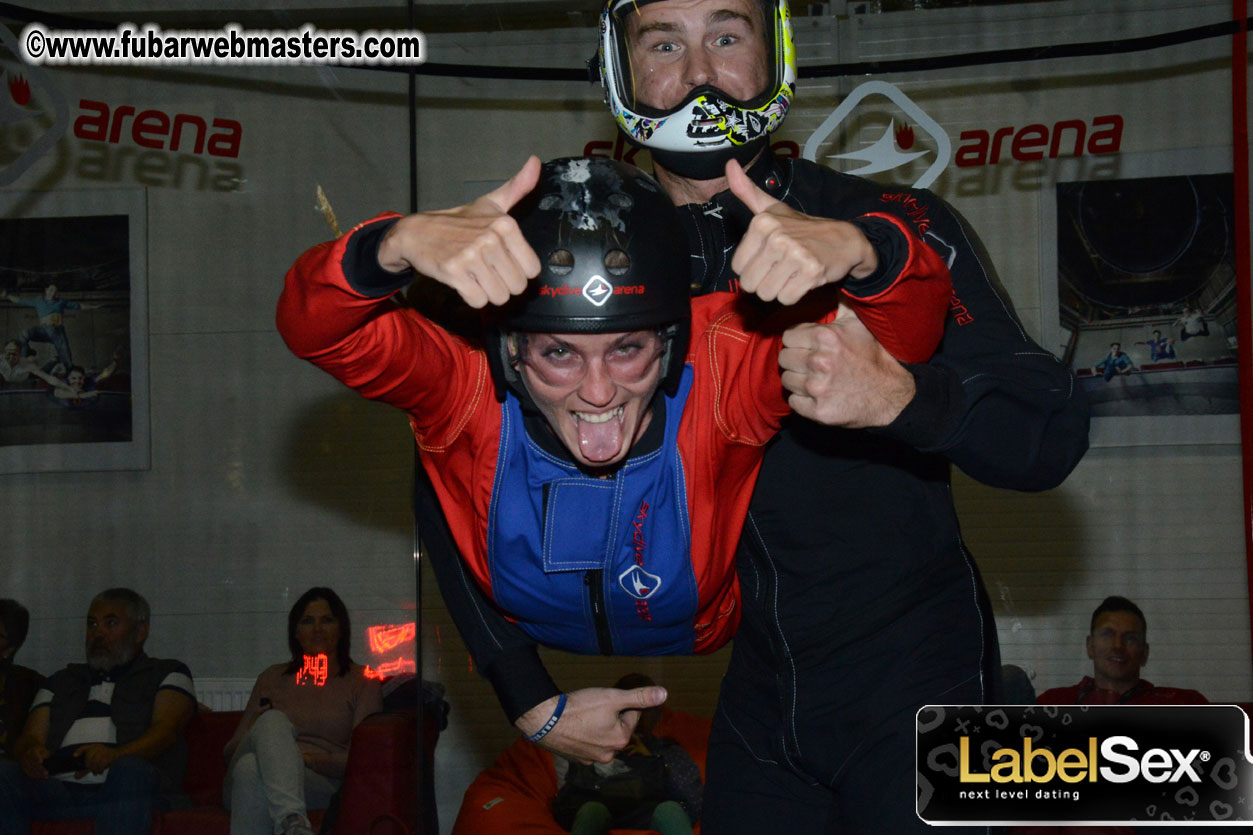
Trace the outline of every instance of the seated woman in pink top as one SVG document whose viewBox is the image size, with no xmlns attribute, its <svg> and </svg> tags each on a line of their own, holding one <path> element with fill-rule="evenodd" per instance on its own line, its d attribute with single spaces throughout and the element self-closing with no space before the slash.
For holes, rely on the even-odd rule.
<svg viewBox="0 0 1253 835">
<path fill-rule="evenodd" d="M 353 729 L 365 717 L 382 709 L 381 692 L 377 682 L 364 676 L 364 668 L 353 663 L 349 653 L 351 629 L 347 607 L 331 588 L 313 587 L 295 602 L 288 615 L 288 642 L 292 660 L 269 667 L 259 675 L 237 729 L 223 752 L 229 763 L 223 798 L 231 813 L 231 835 L 313 835 L 306 810 L 326 808 L 343 779 Z"/>
</svg>

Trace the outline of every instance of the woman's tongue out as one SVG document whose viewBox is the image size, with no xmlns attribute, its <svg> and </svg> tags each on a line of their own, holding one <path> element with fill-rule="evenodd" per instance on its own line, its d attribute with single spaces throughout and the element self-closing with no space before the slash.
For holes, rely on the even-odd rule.
<svg viewBox="0 0 1253 835">
<path fill-rule="evenodd" d="M 623 444 L 623 416 L 624 408 L 620 407 L 609 411 L 597 414 L 582 412 L 575 412 L 575 421 L 577 425 L 580 453 L 589 461 L 594 463 L 611 461 L 619 452 Z"/>
</svg>

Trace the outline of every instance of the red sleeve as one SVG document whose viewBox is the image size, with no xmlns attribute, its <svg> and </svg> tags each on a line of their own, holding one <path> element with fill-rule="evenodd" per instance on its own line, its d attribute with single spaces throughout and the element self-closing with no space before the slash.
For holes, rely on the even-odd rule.
<svg viewBox="0 0 1253 835">
<path fill-rule="evenodd" d="M 785 398 L 778 365 L 782 331 L 792 323 L 814 321 L 833 306 L 835 295 L 829 296 L 825 305 L 787 307 L 773 315 L 766 315 L 755 300 L 735 293 L 717 292 L 692 299 L 692 340 L 688 359 L 696 376 L 696 402 L 688 405 L 688 412 L 703 426 L 712 426 L 720 436 L 731 443 L 759 447 L 771 439 L 790 410 Z"/>
<path fill-rule="evenodd" d="M 894 357 L 903 362 L 917 363 L 927 361 L 938 347 L 953 294 L 951 280 L 947 266 L 936 252 L 922 242 L 907 224 L 888 214 L 873 213 L 864 216 L 892 223 L 904 237 L 909 251 L 897 278 L 887 288 L 871 296 L 859 297 L 844 293 L 842 301 L 850 306 L 876 338 Z"/>
<path fill-rule="evenodd" d="M 442 447 L 456 437 L 484 398 L 491 396 L 491 381 L 483 351 L 476 349 L 390 297 L 370 298 L 352 290 L 345 278 L 342 263 L 350 237 L 367 224 L 363 224 L 337 240 L 315 246 L 301 256 L 289 270 L 277 310 L 277 327 L 290 349 L 366 397 L 386 402 L 408 412 L 424 445 Z"/>
</svg>

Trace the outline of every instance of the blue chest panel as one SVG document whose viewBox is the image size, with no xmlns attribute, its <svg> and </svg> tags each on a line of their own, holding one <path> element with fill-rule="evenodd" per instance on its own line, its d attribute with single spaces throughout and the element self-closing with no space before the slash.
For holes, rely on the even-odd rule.
<svg viewBox="0 0 1253 835">
<path fill-rule="evenodd" d="M 692 369 L 688 367 L 674 398 L 666 398 L 664 440 L 658 450 L 627 460 L 611 478 L 588 477 L 573 464 L 545 452 L 526 436 L 519 402 L 510 394 L 502 405 L 501 437 L 488 522 L 488 558 L 494 599 L 538 642 L 574 652 L 600 653 L 607 638 L 615 654 L 644 655 L 692 653 L 698 596 L 690 558 L 691 539 L 686 490 L 677 442 L 679 424 L 692 382 Z"/>
</svg>

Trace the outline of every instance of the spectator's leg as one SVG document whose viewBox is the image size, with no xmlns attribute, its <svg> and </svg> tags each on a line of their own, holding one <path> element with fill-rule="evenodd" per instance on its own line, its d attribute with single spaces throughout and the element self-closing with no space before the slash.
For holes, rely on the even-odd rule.
<svg viewBox="0 0 1253 835">
<path fill-rule="evenodd" d="M 332 778 L 306 767 L 304 774 L 304 790 L 305 808 L 310 809 L 325 809 L 329 807 L 331 800 L 342 784 L 342 780 Z"/>
<path fill-rule="evenodd" d="M 31 807 L 31 794 L 27 785 L 34 782 L 23 774 L 15 761 L 7 760 L 0 760 L 0 835 L 27 835 L 30 829 Z"/>
<path fill-rule="evenodd" d="M 660 803 L 654 809 L 650 823 L 651 827 L 663 835 L 692 835 L 692 826 L 687 814 L 680 803 L 672 800 Z"/>
<path fill-rule="evenodd" d="M 79 785 L 52 778 L 37 780 L 27 777 L 13 761 L 0 760 L 0 835 L 28 835 L 31 820 L 94 819 L 100 814 L 101 787 L 96 785 Z"/>
<path fill-rule="evenodd" d="M 571 830 L 571 835 L 604 835 L 609 832 L 611 817 L 609 809 L 601 802 L 591 801 L 583 804 L 576 815 Z"/>
<path fill-rule="evenodd" d="M 109 768 L 106 780 L 99 790 L 100 811 L 95 824 L 96 835 L 131 835 L 148 832 L 151 826 L 153 809 L 159 782 L 158 772 L 151 762 L 141 757 L 128 755 L 116 759 Z"/>
<path fill-rule="evenodd" d="M 250 751 L 235 756 L 224 784 L 224 802 L 230 813 L 230 832 L 234 835 L 271 835 L 274 825 L 270 813 L 255 754 Z"/>
<path fill-rule="evenodd" d="M 285 821 L 293 814 L 302 819 L 306 819 L 305 780 L 306 769 L 302 754 L 295 740 L 296 731 L 288 717 L 280 711 L 272 709 L 259 714 L 248 735 L 252 750 L 255 754 L 261 782 L 267 801 L 271 821 Z"/>
</svg>

